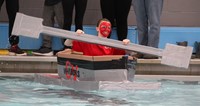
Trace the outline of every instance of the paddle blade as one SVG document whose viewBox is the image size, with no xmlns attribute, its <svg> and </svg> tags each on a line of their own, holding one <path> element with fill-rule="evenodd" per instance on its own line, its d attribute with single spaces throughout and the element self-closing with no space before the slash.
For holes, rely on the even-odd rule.
<svg viewBox="0 0 200 106">
<path fill-rule="evenodd" d="M 39 18 L 37 18 L 25 15 L 21 13 L 17 13 L 14 24 L 12 31 L 12 35 L 16 35 L 20 36 L 18 35 L 25 36 L 35 38 L 39 38 L 39 34 L 41 33 L 43 27 L 42 23 L 43 19 Z"/>
<path fill-rule="evenodd" d="M 187 47 L 179 46 L 171 44 L 167 44 L 164 50 L 163 51 L 162 59 L 161 60 L 161 64 L 169 65 L 172 66 L 184 68 L 188 68 L 190 61 L 193 49 L 192 47 Z"/>
</svg>

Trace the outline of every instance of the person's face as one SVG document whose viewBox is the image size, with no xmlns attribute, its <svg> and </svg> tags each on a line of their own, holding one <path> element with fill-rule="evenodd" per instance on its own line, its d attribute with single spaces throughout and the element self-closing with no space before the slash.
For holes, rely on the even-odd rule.
<svg viewBox="0 0 200 106">
<path fill-rule="evenodd" d="M 101 23 L 100 21 L 99 28 L 99 33 L 104 37 L 108 37 L 110 35 L 111 31 L 111 23 L 107 21 L 102 21 Z"/>
</svg>

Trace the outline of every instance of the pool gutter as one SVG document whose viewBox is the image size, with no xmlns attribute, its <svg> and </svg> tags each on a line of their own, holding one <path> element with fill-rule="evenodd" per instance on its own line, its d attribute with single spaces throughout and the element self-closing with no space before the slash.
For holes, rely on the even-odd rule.
<svg viewBox="0 0 200 106">
<path fill-rule="evenodd" d="M 57 60 L 56 56 L 51 57 L 35 56 L 0 56 L 0 72 L 7 72 L 34 73 L 56 73 L 57 71 Z M 137 61 L 136 70 L 136 74 L 147 75 L 200 75 L 200 59 L 191 59 L 190 64 L 188 69 L 173 67 L 160 64 L 161 60 L 159 59 L 138 59 Z"/>
</svg>

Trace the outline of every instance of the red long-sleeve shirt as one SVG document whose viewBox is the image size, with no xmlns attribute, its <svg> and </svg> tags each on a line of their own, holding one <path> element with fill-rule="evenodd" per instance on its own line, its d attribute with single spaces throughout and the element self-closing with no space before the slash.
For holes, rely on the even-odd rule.
<svg viewBox="0 0 200 106">
<path fill-rule="evenodd" d="M 73 41 L 73 45 L 72 50 L 79 52 L 83 52 L 83 55 L 94 56 L 109 55 L 124 55 L 125 53 L 125 51 L 123 50 L 113 48 L 101 45 L 95 44 L 86 43 L 86 42 Z"/>
</svg>

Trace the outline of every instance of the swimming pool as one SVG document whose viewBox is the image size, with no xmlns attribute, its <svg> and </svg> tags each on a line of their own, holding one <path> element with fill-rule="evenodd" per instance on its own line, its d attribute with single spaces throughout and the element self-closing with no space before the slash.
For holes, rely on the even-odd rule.
<svg viewBox="0 0 200 106">
<path fill-rule="evenodd" d="M 43 106 L 100 106 L 104 105 L 109 106 L 139 106 L 199 106 L 200 102 L 200 76 L 142 76 L 136 75 L 135 81 L 140 82 L 159 82 L 162 84 L 160 88 L 155 90 L 130 90 L 124 91 L 126 90 L 116 91 L 77 91 L 64 87 L 53 85 L 44 85 L 33 81 L 33 74 L 11 74 L 9 73 L 5 74 L 0 74 L 0 106 L 34 106 L 38 105 Z"/>
</svg>

